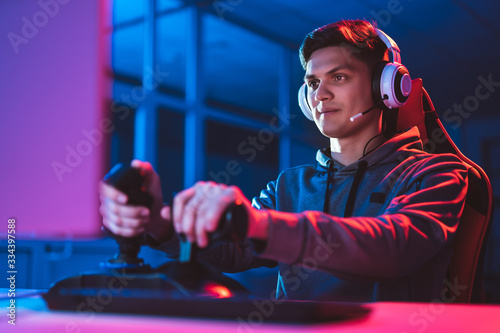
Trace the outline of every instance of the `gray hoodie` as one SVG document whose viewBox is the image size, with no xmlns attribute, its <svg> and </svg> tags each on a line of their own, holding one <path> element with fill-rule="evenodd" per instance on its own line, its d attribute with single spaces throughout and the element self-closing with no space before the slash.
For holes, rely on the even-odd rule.
<svg viewBox="0 0 500 333">
<path fill-rule="evenodd" d="M 454 281 L 445 281 L 447 267 L 451 258 L 453 240 L 464 204 L 467 187 L 467 167 L 453 154 L 434 155 L 423 152 L 418 129 L 415 127 L 392 138 L 366 156 L 347 166 L 341 165 L 330 157 L 329 149 L 318 150 L 317 165 L 305 165 L 285 170 L 261 192 L 260 197 L 253 199 L 253 207 L 269 210 L 270 226 L 267 242 L 250 241 L 240 244 L 226 244 L 215 247 L 201 254 L 203 258 L 222 270 L 232 272 L 259 266 L 279 266 L 277 298 L 348 301 L 430 301 L 441 297 L 445 286 Z M 171 241 L 157 247 L 175 256 L 176 241 Z"/>
</svg>

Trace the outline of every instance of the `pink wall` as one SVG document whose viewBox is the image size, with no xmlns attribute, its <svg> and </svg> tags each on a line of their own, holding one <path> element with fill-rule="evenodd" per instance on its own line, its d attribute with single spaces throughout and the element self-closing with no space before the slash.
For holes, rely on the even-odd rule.
<svg viewBox="0 0 500 333">
<path fill-rule="evenodd" d="M 16 218 L 16 235 L 36 238 L 97 235 L 100 227 L 98 208 L 97 183 L 103 175 L 103 162 L 107 145 L 99 137 L 104 133 L 99 124 L 104 115 L 103 99 L 111 94 L 103 74 L 108 59 L 105 38 L 98 34 L 108 17 L 104 1 L 56 0 L 25 1 L 3 0 L 0 4 L 0 96 L 1 100 L 0 125 L 0 235 L 7 232 L 7 218 Z M 69 151 L 76 151 L 77 156 L 69 157 Z M 89 131 L 95 134 L 90 139 L 85 135 Z M 57 173 L 54 166 L 61 168 Z"/>
</svg>

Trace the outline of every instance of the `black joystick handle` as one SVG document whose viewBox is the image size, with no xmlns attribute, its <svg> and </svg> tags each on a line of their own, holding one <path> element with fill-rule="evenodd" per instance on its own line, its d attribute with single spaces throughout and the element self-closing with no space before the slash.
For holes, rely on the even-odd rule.
<svg viewBox="0 0 500 333">
<path fill-rule="evenodd" d="M 246 239 L 248 223 L 248 215 L 246 210 L 241 203 L 233 203 L 225 210 L 220 219 L 216 230 L 208 235 L 209 241 L 209 248 L 215 244 L 221 242 L 240 242 Z M 196 245 L 188 241 L 185 235 L 181 234 L 179 247 L 180 251 L 179 256 L 179 260 L 181 263 L 192 262 L 196 262 L 196 253 L 199 249 Z"/>
<path fill-rule="evenodd" d="M 221 241 L 232 241 L 239 242 L 243 241 L 246 237 L 247 233 L 248 221 L 247 211 L 241 203 L 233 203 L 225 210 L 219 222 L 218 227 L 214 232 L 209 235 L 209 239 L 210 245 Z"/>
<path fill-rule="evenodd" d="M 146 192 L 144 185 L 144 177 L 138 169 L 120 164 L 116 164 L 105 177 L 103 181 L 107 184 L 114 187 L 127 195 L 128 199 L 127 204 L 138 206 L 143 206 L 151 208 L 153 202 L 153 198 L 150 194 Z M 119 252 L 116 257 L 108 261 L 108 265 L 124 266 L 139 266 L 143 265 L 143 260 L 137 257 L 142 245 L 144 244 L 144 235 L 140 235 L 135 237 L 124 237 L 116 235 L 103 226 L 103 230 L 119 244 Z"/>
</svg>

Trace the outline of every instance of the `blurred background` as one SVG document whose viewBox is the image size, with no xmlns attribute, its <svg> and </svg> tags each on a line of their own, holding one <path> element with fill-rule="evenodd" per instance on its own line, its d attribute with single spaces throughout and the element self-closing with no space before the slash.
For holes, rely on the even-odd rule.
<svg viewBox="0 0 500 333">
<path fill-rule="evenodd" d="M 366 19 L 374 22 L 397 42 L 402 51 L 402 60 L 413 78 L 422 78 L 447 131 L 464 154 L 484 168 L 493 184 L 496 210 L 500 210 L 500 41 L 500 2 L 481 0 L 360 0 L 344 1 L 308 0 L 38 0 L 1 0 L 0 5 L 0 93 L 2 104 L 0 115 L 1 160 L 0 171 L 0 216 L 4 221 L 0 253 L 7 255 L 5 243 L 8 219 L 16 219 L 17 263 L 25 273 L 18 277 L 18 288 L 45 288 L 62 277 L 93 268 L 115 252 L 114 242 L 102 238 L 98 210 L 97 184 L 113 164 L 137 158 L 150 161 L 162 178 L 162 185 L 166 198 L 202 178 L 240 186 L 248 197 L 256 196 L 284 168 L 315 161 L 315 151 L 329 142 L 318 133 L 314 124 L 301 115 L 296 98 L 304 73 L 298 59 L 298 49 L 305 35 L 317 27 L 341 19 Z M 500 303 L 500 222 L 497 213 L 489 238 L 485 267 L 488 301 Z M 267 296 L 275 283 L 275 270 L 259 269 L 237 276 L 257 292 Z M 162 254 L 143 248 L 143 254 L 154 264 L 166 261 Z"/>
</svg>

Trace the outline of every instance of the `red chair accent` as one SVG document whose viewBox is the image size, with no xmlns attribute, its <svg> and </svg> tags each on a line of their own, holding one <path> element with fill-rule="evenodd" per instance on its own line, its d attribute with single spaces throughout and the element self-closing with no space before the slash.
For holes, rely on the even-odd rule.
<svg viewBox="0 0 500 333">
<path fill-rule="evenodd" d="M 456 303 L 484 302 L 483 269 L 486 244 L 492 218 L 493 204 L 493 197 L 491 184 L 486 174 L 482 168 L 462 154 L 452 140 L 438 117 L 433 104 L 420 79 L 414 79 L 412 89 L 407 103 L 399 109 L 397 127 L 398 131 L 404 130 L 416 125 L 420 131 L 425 151 L 436 154 L 445 153 L 452 153 L 456 155 L 465 163 L 470 166 L 468 177 L 469 184 L 466 199 L 465 207 L 459 223 L 454 246 L 454 253 L 448 271 L 447 279 L 452 284 L 464 285 L 468 287 L 456 295 L 449 294 L 448 299 L 452 299 Z"/>
</svg>

